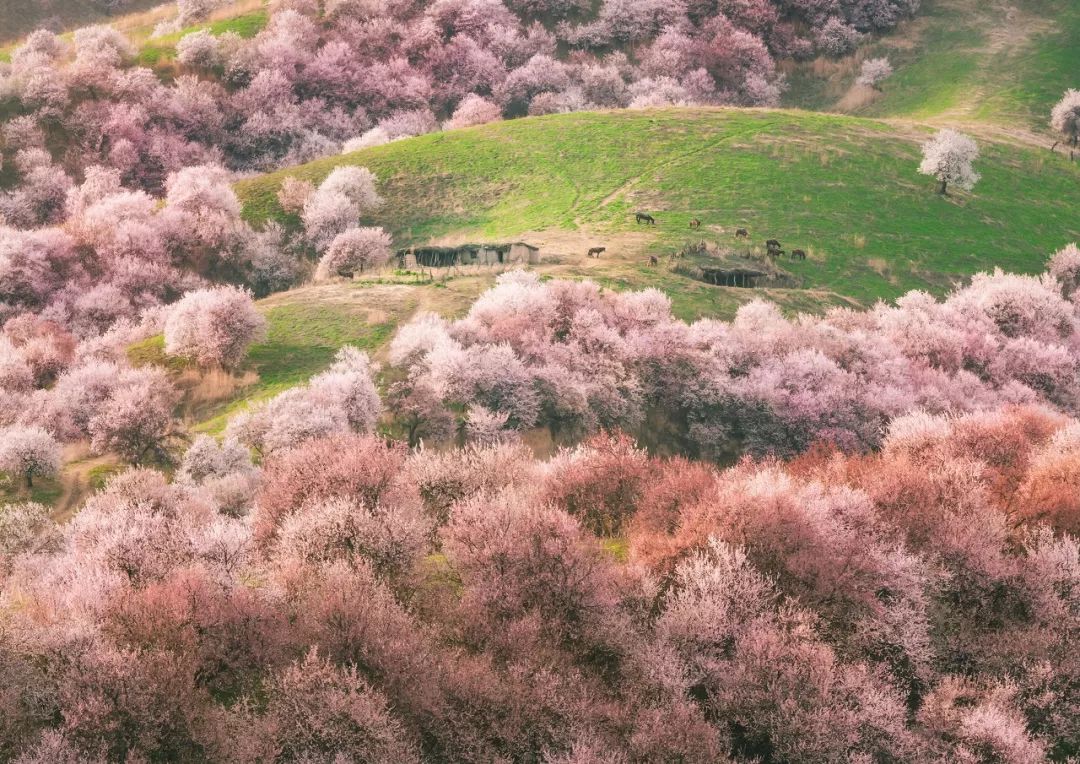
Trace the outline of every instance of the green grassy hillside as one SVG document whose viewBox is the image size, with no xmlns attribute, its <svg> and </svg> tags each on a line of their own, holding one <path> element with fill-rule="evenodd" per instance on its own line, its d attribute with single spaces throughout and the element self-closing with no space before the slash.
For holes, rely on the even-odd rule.
<svg viewBox="0 0 1080 764">
<path fill-rule="evenodd" d="M 804 286 L 841 294 L 866 304 L 918 287 L 939 292 L 974 272 L 997 266 L 1019 272 L 1039 272 L 1048 254 L 1080 236 L 1080 167 L 1042 149 L 982 140 L 981 181 L 973 194 L 936 195 L 931 180 L 917 174 L 918 142 L 931 132 L 926 128 L 804 112 L 753 110 L 676 109 L 646 112 L 582 113 L 519 120 L 420 137 L 324 160 L 238 184 L 247 217 L 256 222 L 272 217 L 293 224 L 277 205 L 275 194 L 286 174 L 318 181 L 341 162 L 365 165 L 377 173 L 387 204 L 369 221 L 387 227 L 401 245 L 441 238 L 502 240 L 523 236 L 563 243 L 566 257 L 582 258 L 586 244 L 665 255 L 696 237 L 734 247 L 734 228 L 748 226 L 756 243 L 772 237 L 809 252 L 808 261 L 782 263 Z M 655 228 L 634 225 L 634 210 L 651 210 L 660 222 Z M 688 223 L 695 216 L 704 223 L 700 233 L 690 234 Z"/>
<path fill-rule="evenodd" d="M 265 0 L 231 0 L 212 12 L 209 18 L 172 34 L 151 37 L 157 23 L 175 18 L 177 11 L 174 3 L 152 0 L 148 2 L 132 2 L 124 7 L 129 12 L 122 15 L 93 13 L 91 5 L 85 14 L 71 13 L 55 17 L 47 27 L 69 29 L 60 36 L 70 41 L 73 35 L 72 29 L 94 23 L 107 23 L 123 32 L 135 44 L 137 64 L 155 69 L 160 76 L 167 79 L 175 73 L 175 45 L 184 35 L 202 29 L 207 29 L 217 36 L 231 31 L 245 38 L 253 37 L 267 24 L 269 16 Z M 0 61 L 9 61 L 12 50 L 21 43 L 20 34 L 9 34 L 2 9 L 5 2 L 17 4 L 23 0 L 0 0 Z M 39 19 L 34 22 L 26 22 L 24 32 L 37 28 L 43 21 Z"/>
<path fill-rule="evenodd" d="M 139 47 L 138 56 L 139 64 L 161 70 L 174 62 L 176 45 L 185 35 L 205 28 L 216 36 L 231 32 L 238 34 L 242 38 L 252 38 L 265 27 L 269 19 L 269 14 L 264 8 L 234 16 L 211 20 L 185 28 L 175 33 L 145 40 Z"/>
<path fill-rule="evenodd" d="M 0 0 L 0 43 L 12 41 L 44 25 L 50 28 L 68 28 L 111 20 L 120 15 L 162 4 L 164 0 L 129 0 L 125 3 L 117 3 L 121 7 L 111 14 L 107 9 L 107 4 L 94 2 L 90 0 Z"/>
<path fill-rule="evenodd" d="M 1080 86 L 1080 3 L 1067 0 L 924 0 L 919 16 L 883 38 L 872 41 L 842 61 L 818 61 L 793 68 L 790 72 L 792 86 L 785 100 L 790 106 L 882 117 L 903 117 L 968 122 L 978 121 L 1045 132 L 1049 110 L 1067 88 Z M 881 94 L 853 85 L 862 59 L 886 55 L 895 67 L 895 75 L 884 83 Z"/>
<path fill-rule="evenodd" d="M 291 175 L 318 182 L 343 162 L 366 166 L 377 173 L 386 204 L 365 222 L 392 230 L 397 244 L 525 239 L 543 246 L 543 276 L 591 279 L 614 289 L 659 288 L 672 298 L 675 313 L 688 321 L 702 316 L 730 317 L 745 301 L 764 295 L 789 312 L 818 311 L 835 304 L 869 304 L 917 287 L 940 293 L 981 269 L 1040 272 L 1049 253 L 1080 237 L 1080 167 L 1039 147 L 981 139 L 983 177 L 973 193 L 939 197 L 931 180 L 917 174 L 918 143 L 931 133 L 930 127 L 794 111 L 673 109 L 560 115 L 519 120 L 419 137 L 317 162 L 238 183 L 246 218 L 257 224 L 273 219 L 293 227 L 300 221 L 283 213 L 275 199 L 282 180 Z M 267 341 L 255 347 L 240 379 L 209 395 L 203 380 L 195 380 L 184 414 L 195 429 L 219 433 L 230 413 L 304 379 L 328 365 L 336 346 L 353 341 L 380 356 L 395 328 L 423 309 L 459 316 L 493 280 L 498 270 L 471 267 L 440 273 L 434 281 L 417 281 L 415 274 L 385 271 L 360 281 L 304 287 L 261 301 L 271 329 Z M 807 262 L 779 262 L 803 288 L 754 290 L 710 286 L 669 269 L 666 255 L 703 238 L 720 248 L 744 254 L 732 233 L 743 225 L 751 230 L 753 255 L 759 257 L 763 240 L 774 237 L 810 253 Z M 137 360 L 161 361 L 159 340 L 136 349 Z M 655 228 L 635 225 L 632 213 L 642 208 L 658 218 Z M 609 248 L 600 259 L 585 258 L 585 249 L 596 244 Z M 694 216 L 704 223 L 698 232 L 687 227 Z M 648 265 L 649 254 L 662 256 L 659 268 Z"/>
</svg>

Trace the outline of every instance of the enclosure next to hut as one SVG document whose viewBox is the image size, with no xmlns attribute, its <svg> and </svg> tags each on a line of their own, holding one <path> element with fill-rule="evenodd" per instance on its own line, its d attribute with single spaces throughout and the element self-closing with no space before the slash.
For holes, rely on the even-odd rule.
<svg viewBox="0 0 1080 764">
<path fill-rule="evenodd" d="M 719 286 L 751 288 L 759 286 L 759 281 L 770 279 L 772 274 L 759 270 L 737 267 L 700 267 L 703 282 Z"/>
<path fill-rule="evenodd" d="M 540 248 L 524 242 L 503 243 L 467 244 L 455 246 L 416 246 L 397 250 L 399 267 L 406 269 L 417 267 L 447 267 L 465 265 L 536 264 L 540 262 Z"/>
<path fill-rule="evenodd" d="M 676 273 L 714 286 L 742 288 L 775 287 L 796 288 L 802 285 L 799 279 L 779 266 L 773 259 L 763 254 L 743 253 L 706 241 L 695 241 L 687 244 L 668 258 L 669 268 Z"/>
</svg>

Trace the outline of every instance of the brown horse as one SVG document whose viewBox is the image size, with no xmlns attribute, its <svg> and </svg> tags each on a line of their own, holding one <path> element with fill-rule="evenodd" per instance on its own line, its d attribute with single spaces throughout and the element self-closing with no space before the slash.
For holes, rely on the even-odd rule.
<svg viewBox="0 0 1080 764">
<path fill-rule="evenodd" d="M 658 264 L 658 259 L 655 255 L 651 255 L 649 259 L 649 265 L 652 266 L 657 266 Z"/>
<path fill-rule="evenodd" d="M 735 238 L 749 238 L 749 231 L 745 228 L 737 228 L 734 234 Z"/>
<path fill-rule="evenodd" d="M 641 212 L 637 212 L 635 215 L 635 221 L 639 224 L 644 223 L 650 225 L 655 225 L 656 221 L 654 217 L 647 213 Z"/>
<path fill-rule="evenodd" d="M 775 239 L 769 239 L 765 242 L 766 244 L 766 248 L 770 250 L 776 249 L 780 249 L 781 245 L 779 241 Z"/>
<path fill-rule="evenodd" d="M 792 259 L 806 260 L 807 255 L 805 251 L 801 249 L 793 249 L 791 253 Z"/>
<path fill-rule="evenodd" d="M 700 228 L 701 224 L 700 220 L 694 217 L 689 223 L 689 227 L 692 229 Z"/>
<path fill-rule="evenodd" d="M 589 249 L 587 253 L 587 257 L 594 257 L 599 258 L 600 254 L 606 251 L 606 247 L 594 247 Z"/>
</svg>

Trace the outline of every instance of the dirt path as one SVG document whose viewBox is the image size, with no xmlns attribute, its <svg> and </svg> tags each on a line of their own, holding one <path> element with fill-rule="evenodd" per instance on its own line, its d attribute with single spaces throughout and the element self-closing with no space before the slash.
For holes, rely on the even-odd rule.
<svg viewBox="0 0 1080 764">
<path fill-rule="evenodd" d="M 59 523 L 63 523 L 71 519 L 93 489 L 90 480 L 91 474 L 97 467 L 118 466 L 116 458 L 110 455 L 96 456 L 87 456 L 88 449 L 83 442 L 66 447 L 65 464 L 59 480 L 62 490 L 53 507 L 52 518 Z"/>
<path fill-rule="evenodd" d="M 1007 0 L 941 0 L 937 5 L 963 19 L 963 24 L 977 33 L 981 39 L 977 46 L 958 49 L 956 53 L 973 54 L 979 59 L 978 73 L 971 81 L 961 97 L 948 108 L 924 120 L 932 123 L 969 125 L 989 94 L 985 74 L 994 64 L 1017 55 L 1037 36 L 1053 29 L 1054 20 L 1021 7 L 1018 3 Z M 897 27 L 893 33 L 882 38 L 880 43 L 887 48 L 910 49 L 920 47 L 927 25 L 933 20 L 924 15 Z M 831 110 L 843 113 L 852 113 L 881 98 L 883 94 L 869 87 L 853 83 L 832 105 Z M 865 54 L 858 52 L 847 59 L 831 64 L 835 72 L 846 71 L 849 76 L 860 66 Z"/>
<path fill-rule="evenodd" d="M 629 179 L 602 199 L 597 208 L 606 207 L 620 197 L 626 194 L 635 186 L 641 183 L 642 179 L 652 175 L 661 169 L 678 163 L 709 151 L 736 139 L 765 132 L 776 122 L 765 122 L 750 129 L 727 133 L 713 141 L 691 150 L 673 155 L 669 158 L 648 167 L 637 176 Z"/>
</svg>

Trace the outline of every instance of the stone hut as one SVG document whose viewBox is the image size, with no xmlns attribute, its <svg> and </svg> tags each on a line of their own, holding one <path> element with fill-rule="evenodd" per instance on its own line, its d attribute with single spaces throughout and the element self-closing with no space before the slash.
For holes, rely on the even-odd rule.
<svg viewBox="0 0 1080 764">
<path fill-rule="evenodd" d="M 509 255 L 511 263 L 517 263 L 538 264 L 540 261 L 540 252 L 539 248 L 524 242 L 517 242 L 510 245 Z"/>
<path fill-rule="evenodd" d="M 523 241 L 506 244 L 465 244 L 453 247 L 426 245 L 397 250 L 398 265 L 403 268 L 424 267 L 448 267 L 459 265 L 535 264 L 540 262 L 540 249 Z"/>
</svg>

